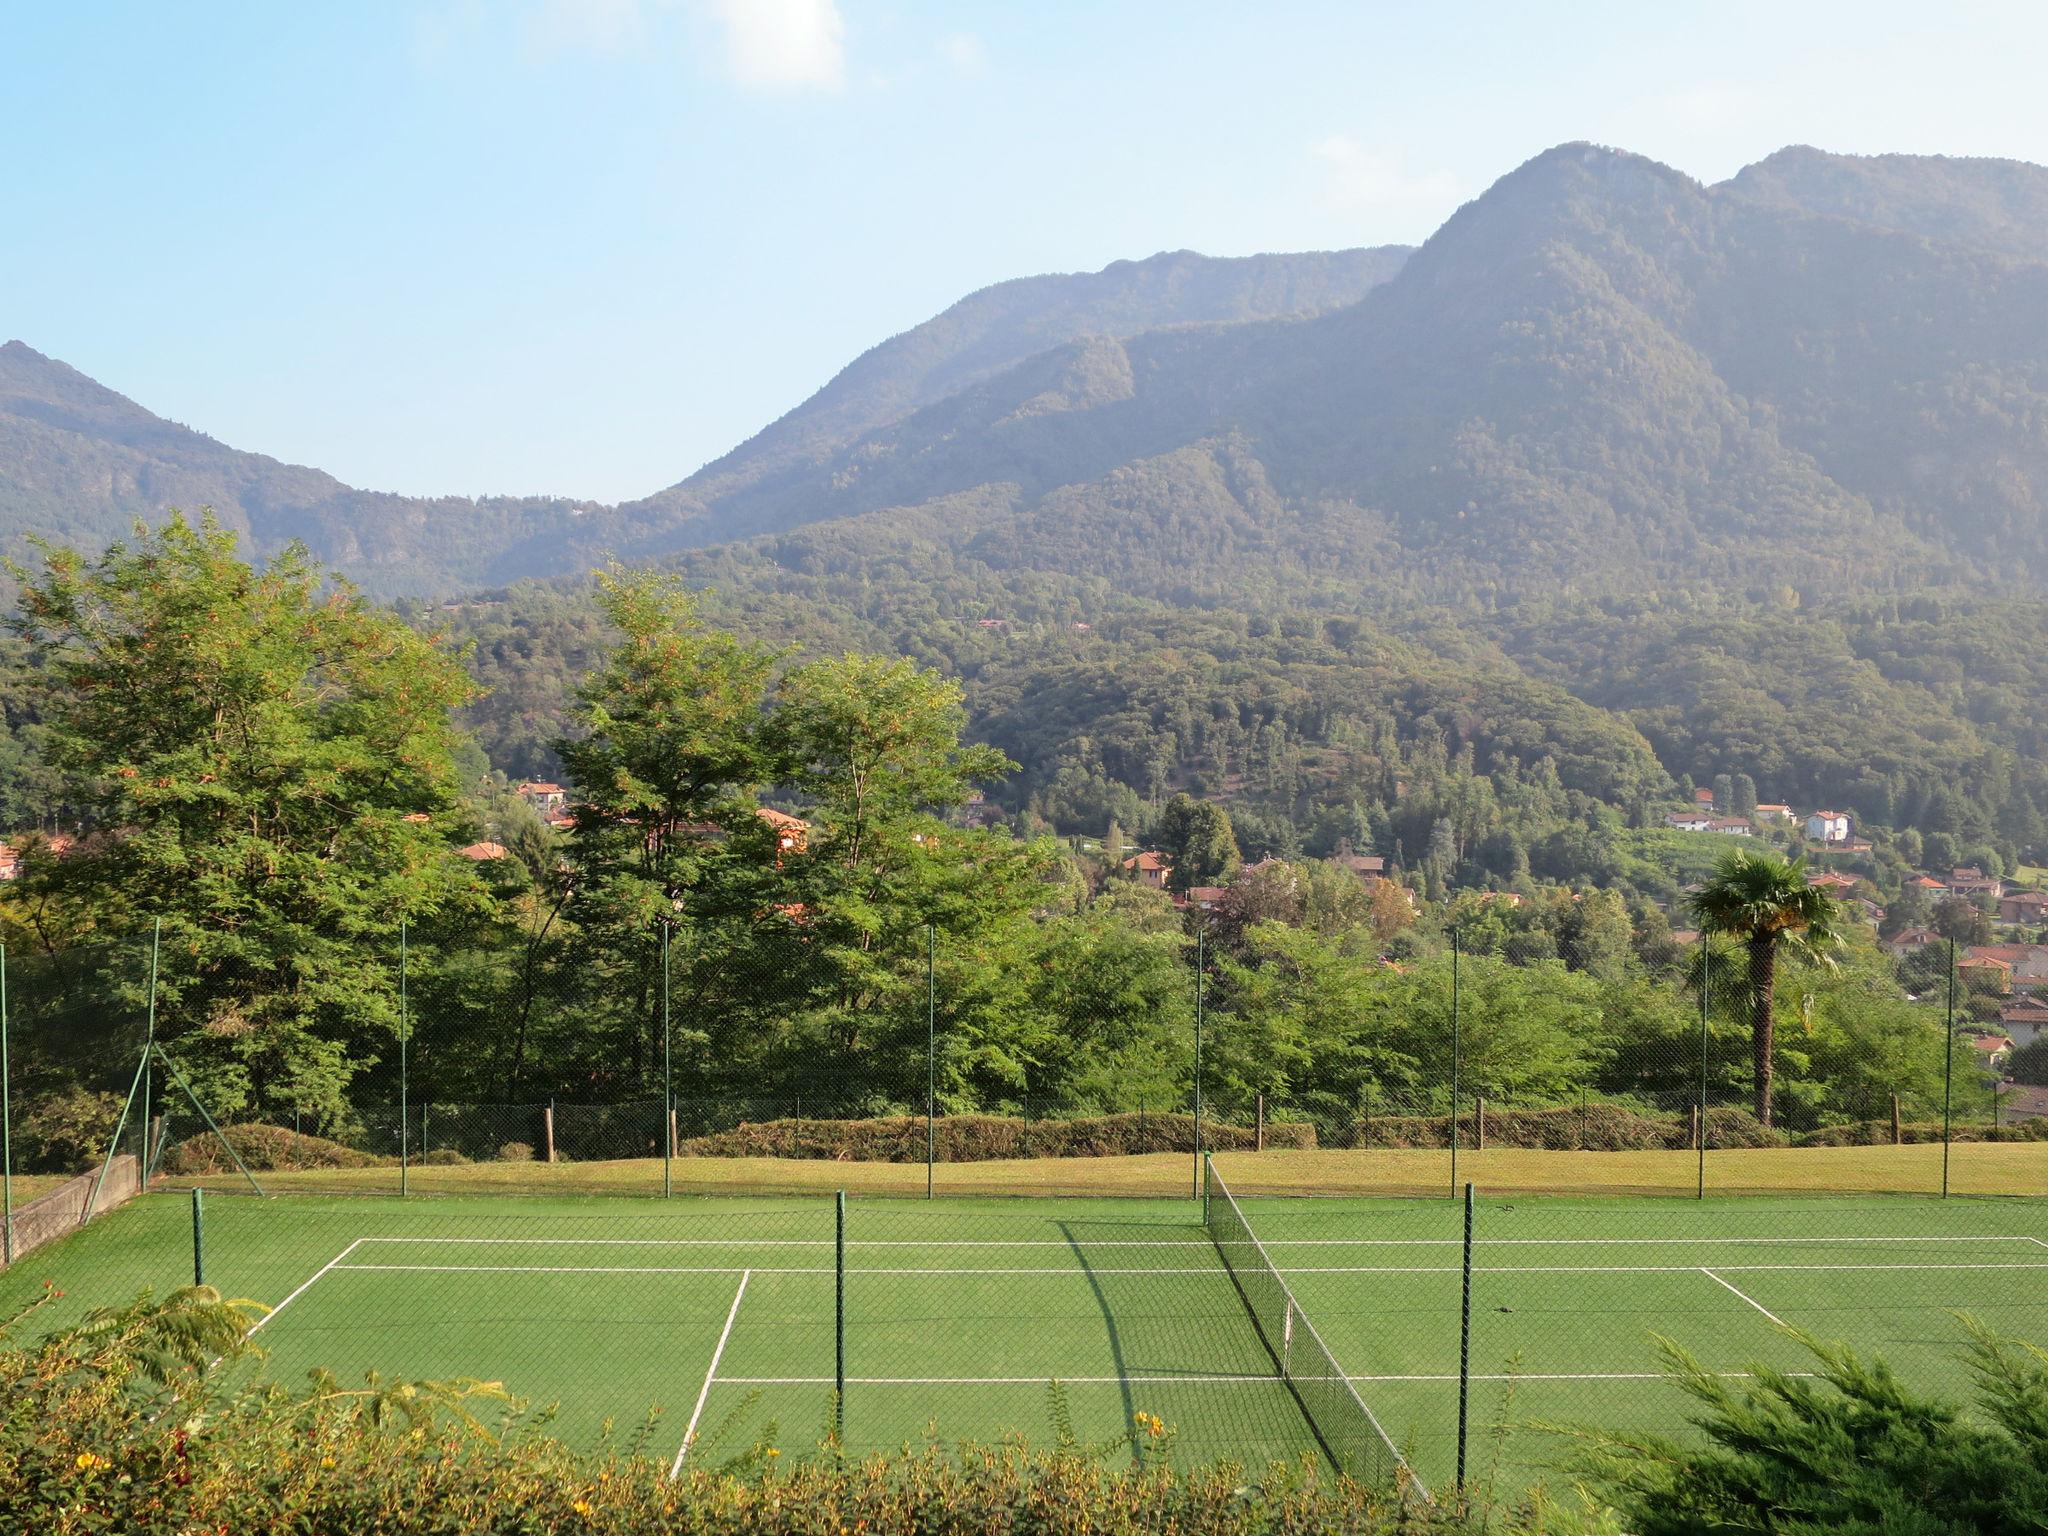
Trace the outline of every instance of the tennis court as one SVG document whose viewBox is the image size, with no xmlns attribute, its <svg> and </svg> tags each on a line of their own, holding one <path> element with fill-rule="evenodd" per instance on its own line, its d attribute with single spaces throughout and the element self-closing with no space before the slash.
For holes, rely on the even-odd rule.
<svg viewBox="0 0 2048 1536">
<path fill-rule="evenodd" d="M 1164 1420 L 1176 1459 L 1264 1462 L 1321 1452 L 1369 1473 L 1403 1451 L 1428 1487 L 1451 1482 L 1456 1443 L 1463 1214 L 1454 1201 L 1267 1197 L 1233 1203 L 1215 1190 L 1206 1226 L 1197 1202 L 1126 1199 L 850 1199 L 842 1232 L 830 1197 L 539 1200 L 217 1199 L 208 1202 L 207 1280 L 274 1306 L 257 1335 L 272 1371 L 500 1380 L 523 1398 L 559 1405 L 555 1432 L 587 1446 L 608 1422 L 628 1442 L 658 1406 L 643 1448 L 662 1459 L 720 1463 L 767 1436 L 791 1455 L 811 1449 L 829 1429 L 843 1348 L 845 1445 L 854 1452 L 1010 1436 L 1110 1443 Z M 1516 1486 L 1539 1474 L 1557 1442 L 1528 1432 L 1497 1442 L 1494 1421 L 1571 1420 L 1629 1429 L 1682 1429 L 1686 1401 L 1658 1379 L 1653 1334 L 1672 1336 L 1730 1375 L 1761 1361 L 1799 1371 L 1807 1361 L 1778 1321 L 1885 1355 L 1915 1383 L 1963 1388 L 1956 1309 L 2023 1337 L 2048 1338 L 2048 1215 L 2031 1202 L 1888 1199 L 1490 1201 L 1480 1198 L 1474 1254 L 1470 1470 Z M 176 1196 L 148 1195 L 0 1279 L 0 1297 L 14 1297 L 48 1273 L 81 1305 L 190 1279 L 189 1209 Z"/>
</svg>

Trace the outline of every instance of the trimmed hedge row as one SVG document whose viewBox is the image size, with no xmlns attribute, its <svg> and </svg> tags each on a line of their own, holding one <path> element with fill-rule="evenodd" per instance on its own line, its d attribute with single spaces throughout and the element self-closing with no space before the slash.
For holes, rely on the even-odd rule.
<svg viewBox="0 0 2048 1536">
<path fill-rule="evenodd" d="M 1126 1113 L 1073 1119 L 1035 1120 L 993 1115 L 950 1115 L 935 1121 L 936 1158 L 943 1163 L 1010 1159 L 1095 1157 L 1195 1150 L 1194 1121 L 1190 1114 Z M 734 1130 L 686 1139 L 677 1148 L 682 1156 L 757 1157 L 919 1163 L 927 1157 L 927 1121 L 919 1115 L 844 1121 L 785 1119 L 741 1125 Z M 1256 1144 L 1254 1131 L 1204 1120 L 1202 1146 L 1215 1151 L 1248 1150 Z M 1304 1123 L 1268 1123 L 1264 1144 L 1270 1148 L 1310 1149 L 1316 1145 L 1315 1127 Z"/>
<path fill-rule="evenodd" d="M 1591 1104 L 1582 1108 L 1574 1106 L 1530 1110 L 1487 1107 L 1484 1116 L 1484 1144 L 1489 1147 L 1536 1149 L 1618 1151 L 1687 1149 L 1693 1146 L 1691 1115 L 1655 1114 L 1611 1105 Z M 1444 1149 L 1450 1146 L 1451 1122 L 1447 1115 L 1428 1116 L 1377 1116 L 1359 1121 L 1349 1145 L 1376 1148 Z M 1793 1144 L 1784 1133 L 1761 1125 L 1750 1112 L 1732 1107 L 1713 1107 L 1707 1112 L 1708 1148 L 1781 1147 Z M 1472 1111 L 1459 1115 L 1460 1144 L 1470 1148 L 1479 1138 Z"/>
<path fill-rule="evenodd" d="M 1798 1146 L 1862 1146 L 1889 1145 L 1892 1141 L 1892 1123 L 1887 1118 L 1827 1127 L 1802 1134 L 1793 1143 Z M 1950 1139 L 1953 1143 L 2010 1142 L 2032 1142 L 2048 1140 L 2048 1119 L 2031 1119 L 1993 1129 L 1981 1124 L 1953 1124 Z M 1906 1144 L 1939 1144 L 1943 1136 L 1940 1122 L 1902 1124 L 1899 1139 Z"/>
</svg>

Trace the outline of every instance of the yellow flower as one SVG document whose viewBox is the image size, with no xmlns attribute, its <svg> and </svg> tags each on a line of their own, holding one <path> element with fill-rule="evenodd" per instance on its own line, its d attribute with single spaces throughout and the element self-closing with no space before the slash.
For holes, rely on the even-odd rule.
<svg viewBox="0 0 2048 1536">
<path fill-rule="evenodd" d="M 336 1462 L 335 1458 L 330 1455 L 323 1455 L 319 1464 L 324 1468 L 331 1468 L 335 1466 Z"/>
<path fill-rule="evenodd" d="M 766 1454 L 769 1458 L 779 1457 L 780 1453 L 779 1449 L 772 1447 L 767 1449 Z"/>
<path fill-rule="evenodd" d="M 579 1498 L 572 1502 L 572 1510 L 579 1515 L 589 1515 L 592 1506 L 585 1500 Z"/>
<path fill-rule="evenodd" d="M 109 1460 L 89 1451 L 83 1451 L 76 1456 L 75 1464 L 78 1469 L 87 1471 L 112 1465 Z"/>
</svg>

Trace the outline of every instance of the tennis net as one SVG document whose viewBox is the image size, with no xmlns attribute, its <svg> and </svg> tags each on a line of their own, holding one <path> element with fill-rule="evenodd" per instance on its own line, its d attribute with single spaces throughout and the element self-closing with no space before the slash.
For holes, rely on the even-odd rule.
<svg viewBox="0 0 2048 1536">
<path fill-rule="evenodd" d="M 1325 1453 L 1336 1467 L 1361 1483 L 1391 1485 L 1405 1468 L 1409 1485 L 1425 1496 L 1427 1492 L 1304 1312 L 1212 1161 L 1206 1162 L 1206 1227 L 1263 1342 Z"/>
</svg>

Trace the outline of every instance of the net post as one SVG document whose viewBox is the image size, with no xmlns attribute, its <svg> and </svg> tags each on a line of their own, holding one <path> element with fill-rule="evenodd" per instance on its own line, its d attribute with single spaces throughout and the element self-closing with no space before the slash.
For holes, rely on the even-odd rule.
<svg viewBox="0 0 2048 1536">
<path fill-rule="evenodd" d="M 844 1447 L 845 1365 L 845 1257 L 846 1192 L 841 1188 L 836 1194 L 835 1249 L 835 1389 L 832 1417 L 833 1433 L 837 1448 L 842 1452 Z"/>
<path fill-rule="evenodd" d="M 205 1284 L 204 1265 L 203 1216 L 203 1189 L 196 1185 L 192 1190 L 191 1210 L 193 1254 L 193 1283 L 196 1288 Z"/>
<path fill-rule="evenodd" d="M 1203 1220 L 1205 1226 L 1209 1224 L 1210 1214 L 1211 1188 L 1213 1181 L 1213 1156 L 1205 1156 L 1203 1167 L 1203 1179 L 1201 1193 Z"/>
<path fill-rule="evenodd" d="M 13 1261 L 12 1222 L 11 1102 L 9 1084 L 8 1035 L 8 1009 L 6 983 L 6 954 L 4 944 L 0 944 L 0 1264 L 11 1265 Z"/>
<path fill-rule="evenodd" d="M 1948 970 L 1946 990 L 1945 1057 L 1944 1086 L 1942 1180 L 1941 1196 L 1944 1200 L 1950 1197 L 1950 1172 L 1952 1097 L 1955 1036 L 1955 943 L 1952 936 L 1948 941 Z"/>
<path fill-rule="evenodd" d="M 1697 1169 L 1696 1182 L 1696 1199 L 1703 1200 L 1705 1191 L 1706 1147 L 1708 1135 L 1707 1101 L 1709 1066 L 1709 1002 L 1711 967 L 1711 948 L 1708 936 L 1701 932 L 1699 1093 L 1698 1102 L 1699 1130 L 1696 1140 Z"/>
<path fill-rule="evenodd" d="M 1452 950 L 1452 1063 L 1449 1106 L 1449 1122 L 1451 1165 L 1451 1189 L 1454 1197 L 1458 1187 L 1458 1170 L 1459 1134 L 1458 1111 L 1461 1057 L 1461 1005 L 1460 982 L 1461 938 L 1459 927 L 1453 926 L 1450 931 Z"/>
<path fill-rule="evenodd" d="M 1464 1214 L 1462 1256 L 1462 1285 L 1457 1426 L 1456 1483 L 1461 1491 L 1466 1483 L 1469 1402 L 1473 1241 L 1474 1223 L 1474 1187 L 1469 1181 L 1464 1187 Z"/>
<path fill-rule="evenodd" d="M 400 1185 L 401 1198 L 409 1193 L 410 1140 L 409 1135 L 409 1012 L 408 983 L 409 938 L 407 921 L 402 918 L 400 928 L 399 985 L 400 1107 L 400 1140 L 401 1144 Z"/>
</svg>

